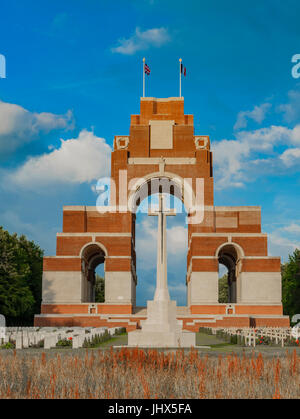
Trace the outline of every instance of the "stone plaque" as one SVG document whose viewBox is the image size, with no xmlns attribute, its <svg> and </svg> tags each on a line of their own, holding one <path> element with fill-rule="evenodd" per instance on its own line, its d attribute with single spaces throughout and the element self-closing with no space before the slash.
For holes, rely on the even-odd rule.
<svg viewBox="0 0 300 419">
<path fill-rule="evenodd" d="M 168 120 L 163 121 L 161 120 L 149 120 L 150 130 L 150 149 L 173 149 L 173 129 L 174 121 Z"/>
</svg>

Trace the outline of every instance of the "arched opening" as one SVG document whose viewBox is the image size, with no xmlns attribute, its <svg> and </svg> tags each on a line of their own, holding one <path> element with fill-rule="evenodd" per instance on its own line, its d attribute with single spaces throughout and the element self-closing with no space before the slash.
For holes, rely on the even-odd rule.
<svg viewBox="0 0 300 419">
<path fill-rule="evenodd" d="M 219 303 L 237 303 L 237 284 L 239 272 L 239 268 L 240 256 L 237 248 L 232 244 L 226 244 L 220 248 L 218 252 L 219 270 Z"/>
<path fill-rule="evenodd" d="M 178 306 L 183 306 L 187 304 L 187 292 L 185 280 L 186 276 L 187 239 L 188 235 L 187 227 L 185 220 L 187 215 L 183 203 L 182 190 L 177 183 L 168 178 L 160 177 L 162 178 L 153 178 L 142 184 L 136 192 L 133 200 L 136 217 L 136 225 L 135 229 L 136 241 L 136 268 L 138 280 L 136 291 L 136 304 L 140 307 L 145 307 L 148 300 L 153 300 L 156 284 L 157 246 L 157 217 L 147 215 L 151 212 L 158 209 L 159 194 L 163 194 L 164 200 L 165 210 L 176 209 L 176 216 L 167 216 L 167 269 L 169 293 L 172 300 L 176 300 Z"/>
<path fill-rule="evenodd" d="M 95 272 L 95 302 L 100 303 L 104 303 L 105 301 L 105 276 L 104 263 L 101 263 L 96 267 Z"/>
<path fill-rule="evenodd" d="M 104 249 L 98 244 L 94 243 L 88 245 L 83 249 L 81 253 L 82 265 L 82 302 L 104 302 L 105 273 L 104 265 L 106 253 Z"/>
</svg>

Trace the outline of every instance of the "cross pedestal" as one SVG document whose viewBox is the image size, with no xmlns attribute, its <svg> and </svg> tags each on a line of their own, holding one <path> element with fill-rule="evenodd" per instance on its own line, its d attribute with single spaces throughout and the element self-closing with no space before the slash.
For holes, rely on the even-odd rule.
<svg viewBox="0 0 300 419">
<path fill-rule="evenodd" d="M 156 289 L 153 301 L 147 301 L 147 319 L 141 322 L 142 329 L 134 331 L 128 333 L 128 346 L 153 347 L 188 347 L 195 346 L 195 333 L 182 331 L 182 321 L 177 320 L 176 315 L 176 301 L 171 301 L 169 294 L 167 280 L 167 260 L 166 237 L 166 216 L 176 215 L 175 210 L 165 210 L 164 205 L 164 197 L 159 193 L 159 207 L 158 211 L 150 212 L 149 215 L 158 217 L 157 250 L 157 266 Z"/>
</svg>

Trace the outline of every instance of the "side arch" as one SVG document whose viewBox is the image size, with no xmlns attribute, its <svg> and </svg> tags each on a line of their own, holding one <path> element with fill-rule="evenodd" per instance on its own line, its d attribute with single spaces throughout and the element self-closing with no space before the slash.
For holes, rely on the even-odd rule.
<svg viewBox="0 0 300 419">
<path fill-rule="evenodd" d="M 235 247 L 236 248 L 239 259 L 244 258 L 245 256 L 245 254 L 243 248 L 238 244 L 234 242 L 224 242 L 226 243 L 222 243 L 217 249 L 215 253 L 215 257 L 218 257 L 218 255 L 221 249 L 225 246 L 231 245 Z"/>
<path fill-rule="evenodd" d="M 219 246 L 217 250 L 215 255 L 218 260 L 218 262 L 226 267 L 228 271 L 227 277 L 228 287 L 228 303 L 237 303 L 239 299 L 240 289 L 240 276 L 242 269 L 242 259 L 244 256 L 244 252 L 241 246 L 233 242 L 226 242 Z"/>
<path fill-rule="evenodd" d="M 98 265 L 104 264 L 104 273 L 105 271 L 105 261 L 108 256 L 107 250 L 105 246 L 98 242 L 89 242 L 83 246 L 80 252 L 81 264 L 81 293 L 83 302 L 95 302 L 96 280 L 96 273 L 95 271 Z"/>
<path fill-rule="evenodd" d="M 83 256 L 83 254 L 86 248 L 92 245 L 96 245 L 97 246 L 104 252 L 106 258 L 107 256 L 108 258 L 108 252 L 106 248 L 102 243 L 98 242 L 88 242 L 90 243 L 86 243 L 81 249 L 79 255 L 81 259 Z"/>
</svg>

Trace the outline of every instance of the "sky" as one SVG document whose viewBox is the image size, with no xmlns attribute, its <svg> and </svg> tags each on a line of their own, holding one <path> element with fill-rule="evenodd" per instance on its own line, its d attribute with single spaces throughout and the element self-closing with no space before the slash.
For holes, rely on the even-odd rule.
<svg viewBox="0 0 300 419">
<path fill-rule="evenodd" d="M 30 1 L 12 0 L 1 4 L 0 25 L 0 135 L 0 224 L 11 233 L 23 234 L 40 245 L 47 255 L 55 255 L 56 233 L 62 230 L 62 205 L 96 205 L 95 184 L 100 177 L 109 176 L 112 144 L 114 135 L 129 135 L 130 114 L 139 114 L 139 102 L 142 95 L 142 60 L 144 56 L 152 74 L 146 79 L 146 97 L 179 97 L 178 59 L 182 58 L 187 74 L 182 83 L 182 91 L 185 101 L 185 113 L 194 115 L 196 135 L 210 135 L 214 155 L 215 205 L 259 205 L 262 209 L 262 228 L 269 236 L 268 245 L 270 255 L 281 256 L 283 263 L 300 243 L 300 79 L 292 59 L 300 50 L 300 3 L 296 0 L 212 0 L 208 1 L 146 0 L 59 0 Z M 155 218 L 139 214 L 137 225 L 138 305 L 153 297 L 155 282 Z M 171 295 L 181 305 L 185 304 L 186 242 L 187 228 L 183 214 L 168 220 L 168 273 Z M 6 64 L 5 79 L 3 75 L 3 56 Z"/>
</svg>

